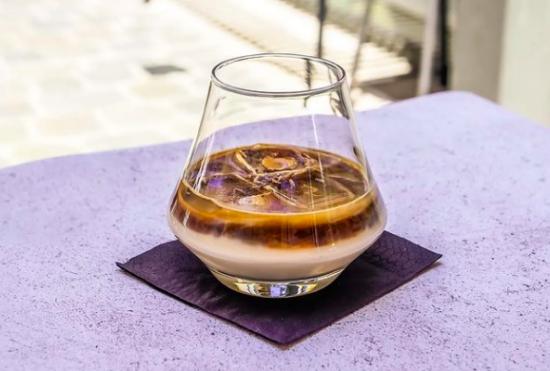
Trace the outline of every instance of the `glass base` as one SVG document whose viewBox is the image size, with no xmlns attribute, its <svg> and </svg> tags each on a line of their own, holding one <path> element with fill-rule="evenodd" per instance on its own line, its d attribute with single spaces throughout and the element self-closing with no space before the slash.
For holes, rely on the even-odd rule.
<svg viewBox="0 0 550 371">
<path fill-rule="evenodd" d="M 235 291 L 252 296 L 268 298 L 288 298 L 306 295 L 320 290 L 326 287 L 338 277 L 344 269 L 343 268 L 320 276 L 310 278 L 285 281 L 270 281 L 256 280 L 229 275 L 213 269 L 209 269 L 213 274 L 222 284 Z"/>
</svg>

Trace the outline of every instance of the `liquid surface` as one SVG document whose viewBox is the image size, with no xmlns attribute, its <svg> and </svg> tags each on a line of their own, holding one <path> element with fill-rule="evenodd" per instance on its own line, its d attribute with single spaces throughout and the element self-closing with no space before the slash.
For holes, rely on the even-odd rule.
<svg viewBox="0 0 550 371">
<path fill-rule="evenodd" d="M 194 241 L 200 241 L 200 235 L 225 238 L 227 242 L 238 241 L 247 245 L 271 248 L 298 249 L 325 246 L 344 246 L 344 240 L 366 234 L 380 235 L 383 224 L 381 215 L 384 211 L 377 189 L 369 183 L 363 170 L 355 163 L 343 157 L 327 152 L 299 147 L 260 144 L 252 146 L 236 148 L 214 154 L 190 165 L 177 189 L 171 209 L 172 227 L 177 236 L 185 242 L 186 229 L 195 235 Z"/>
<path fill-rule="evenodd" d="M 327 152 L 297 147 L 259 144 L 254 146 L 237 148 L 212 155 L 209 159 L 192 165 L 184 182 L 199 194 L 221 205 L 236 209 L 261 213 L 301 213 L 322 210 L 347 203 L 364 195 L 368 188 L 367 180 L 359 167 L 350 161 L 341 157 Z"/>
</svg>

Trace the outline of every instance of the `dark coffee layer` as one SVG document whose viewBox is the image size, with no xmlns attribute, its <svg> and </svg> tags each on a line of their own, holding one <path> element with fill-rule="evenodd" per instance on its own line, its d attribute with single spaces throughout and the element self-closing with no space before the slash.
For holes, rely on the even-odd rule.
<svg viewBox="0 0 550 371">
<path fill-rule="evenodd" d="M 381 224 L 379 207 L 381 201 L 377 192 L 370 192 L 361 203 L 361 209 L 356 213 L 334 222 L 316 223 L 315 214 L 283 218 L 277 223 L 256 223 L 250 224 L 246 221 L 235 217 L 235 220 L 223 220 L 218 218 L 206 216 L 193 210 L 187 202 L 181 202 L 189 197 L 182 197 L 181 193 L 190 193 L 182 182 L 172 206 L 172 215 L 176 222 L 184 224 L 188 228 L 198 233 L 219 237 L 225 237 L 234 238 L 248 244 L 255 244 L 275 248 L 296 249 L 330 245 L 339 241 L 353 237 L 368 229 L 378 230 Z"/>
</svg>

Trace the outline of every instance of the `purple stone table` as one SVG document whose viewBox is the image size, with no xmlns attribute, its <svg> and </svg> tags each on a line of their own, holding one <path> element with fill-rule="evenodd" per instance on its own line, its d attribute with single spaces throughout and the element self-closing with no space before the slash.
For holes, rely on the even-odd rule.
<svg viewBox="0 0 550 371">
<path fill-rule="evenodd" d="M 483 99 L 464 93 L 444 93 L 403 102 L 357 115 L 360 133 L 389 209 L 389 230 L 445 255 L 439 265 L 396 291 L 288 349 L 281 348 L 163 294 L 120 272 L 113 262 L 123 261 L 157 244 L 172 239 L 165 221 L 166 206 L 188 148 L 189 142 L 122 151 L 48 160 L 0 170 L 0 370 L 171 370 L 308 370 L 313 369 L 342 370 L 549 370 L 550 355 L 550 130 L 514 115 Z"/>
</svg>

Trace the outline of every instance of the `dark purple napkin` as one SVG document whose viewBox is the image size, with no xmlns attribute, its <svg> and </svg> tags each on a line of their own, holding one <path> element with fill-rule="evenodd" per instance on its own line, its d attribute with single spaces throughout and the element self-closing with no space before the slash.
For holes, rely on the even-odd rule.
<svg viewBox="0 0 550 371">
<path fill-rule="evenodd" d="M 156 288 L 201 309 L 245 328 L 279 344 L 289 344 L 325 327 L 397 288 L 411 279 L 442 256 L 388 232 L 384 232 L 378 241 L 351 264 L 347 268 L 335 282 L 321 291 L 302 297 L 286 299 L 269 299 L 252 297 L 234 292 L 219 283 L 201 261 L 178 241 L 167 242 L 131 259 L 126 264 L 116 263 L 119 267 L 145 281 Z"/>
</svg>

